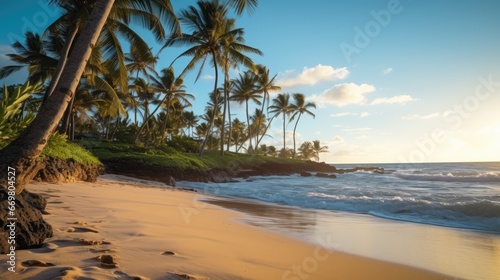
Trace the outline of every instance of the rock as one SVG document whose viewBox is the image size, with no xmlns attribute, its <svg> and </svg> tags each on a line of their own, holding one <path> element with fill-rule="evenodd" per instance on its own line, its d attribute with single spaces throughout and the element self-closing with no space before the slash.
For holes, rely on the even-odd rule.
<svg viewBox="0 0 500 280">
<path fill-rule="evenodd" d="M 308 177 L 312 176 L 312 174 L 308 172 L 302 172 L 299 174 L 303 177 Z"/>
<path fill-rule="evenodd" d="M 98 176 L 103 173 L 104 170 L 102 166 L 94 165 L 84 165 L 76 162 L 72 159 L 65 160 L 59 159 L 49 158 L 45 158 L 42 163 L 44 167 L 39 170 L 37 174 L 34 178 L 34 180 L 47 182 L 52 183 L 73 182 L 80 181 L 95 182 Z"/>
<path fill-rule="evenodd" d="M 337 178 L 336 175 L 332 174 L 320 173 L 316 173 L 316 177 L 329 178 Z"/>
<path fill-rule="evenodd" d="M 8 206 L 8 195 L 4 189 L 0 189 L 0 226 L 3 230 L 0 234 L 0 254 L 6 254 L 10 252 L 11 246 L 15 246 L 16 250 L 41 246 L 46 238 L 52 237 L 53 233 L 51 225 L 44 221 L 41 212 L 46 204 L 46 201 L 41 196 L 31 193 L 25 189 L 19 194 L 15 196 L 15 218 L 18 218 L 15 221 L 15 245 L 9 243 L 9 237 L 11 230 L 9 226 L 13 221 L 6 219 L 13 216 L 9 215 Z"/>
</svg>

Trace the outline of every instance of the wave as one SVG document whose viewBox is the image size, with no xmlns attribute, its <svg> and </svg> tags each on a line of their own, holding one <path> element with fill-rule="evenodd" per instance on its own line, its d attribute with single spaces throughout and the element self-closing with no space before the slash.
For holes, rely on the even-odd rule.
<svg viewBox="0 0 500 280">
<path fill-rule="evenodd" d="M 431 174 L 419 172 L 407 173 L 401 172 L 403 173 L 394 173 L 397 177 L 405 180 L 428 181 L 458 182 L 467 182 L 482 183 L 480 182 L 489 183 L 500 182 L 500 174 L 491 172 L 483 173 L 457 172 L 444 172 L 440 174 Z"/>
</svg>

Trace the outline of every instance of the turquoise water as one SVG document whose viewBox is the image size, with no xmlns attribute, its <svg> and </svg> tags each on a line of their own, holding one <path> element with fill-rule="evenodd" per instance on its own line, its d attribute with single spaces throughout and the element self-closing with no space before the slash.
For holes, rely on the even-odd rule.
<svg viewBox="0 0 500 280">
<path fill-rule="evenodd" d="M 490 163 L 434 163 L 412 164 L 369 164 L 386 169 L 385 173 L 357 172 L 338 175 L 336 179 L 313 177 L 302 177 L 298 175 L 284 176 L 257 176 L 231 183 L 204 183 L 180 182 L 180 184 L 192 187 L 206 193 L 241 197 L 255 199 L 262 201 L 311 209 L 318 209 L 334 211 L 342 211 L 410 222 L 487 231 L 500 234 L 500 162 Z M 338 168 L 350 168 L 364 165 L 334 165 Z"/>
</svg>

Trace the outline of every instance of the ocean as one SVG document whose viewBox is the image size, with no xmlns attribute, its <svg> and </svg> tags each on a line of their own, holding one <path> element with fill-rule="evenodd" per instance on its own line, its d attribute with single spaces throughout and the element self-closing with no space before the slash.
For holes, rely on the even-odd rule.
<svg viewBox="0 0 500 280">
<path fill-rule="evenodd" d="M 256 176 L 230 183 L 206 183 L 178 182 L 178 185 L 188 186 L 197 189 L 201 194 L 217 195 L 201 200 L 246 214 L 243 222 L 275 231 L 332 250 L 415 267 L 448 275 L 445 279 L 498 280 L 500 272 L 500 162 L 480 163 L 435 163 L 401 164 L 335 165 L 337 168 L 372 167 L 384 168 L 384 174 L 362 171 L 338 174 L 336 179 L 316 177 L 286 176 Z"/>
<path fill-rule="evenodd" d="M 481 163 L 434 163 L 350 165 L 342 164 L 334 165 L 338 168 L 352 168 L 358 166 L 368 167 L 368 166 L 384 168 L 384 174 L 361 171 L 337 175 L 337 179 L 314 177 L 303 177 L 299 175 L 283 176 L 256 176 L 230 183 L 205 183 L 183 182 L 179 184 L 194 188 L 204 193 L 254 199 L 261 201 L 304 208 L 346 212 L 374 216 L 387 219 L 449 227 L 479 230 L 500 234 L 500 162 L 485 162 Z"/>
</svg>

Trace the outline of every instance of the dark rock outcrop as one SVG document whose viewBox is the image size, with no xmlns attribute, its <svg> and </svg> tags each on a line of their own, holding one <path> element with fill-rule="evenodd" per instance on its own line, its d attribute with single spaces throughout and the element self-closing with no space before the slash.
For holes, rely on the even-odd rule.
<svg viewBox="0 0 500 280">
<path fill-rule="evenodd" d="M 94 165 L 86 165 L 78 163 L 71 159 L 66 160 L 49 158 L 45 158 L 41 163 L 42 167 L 35 176 L 34 180 L 52 183 L 58 183 L 82 181 L 91 182 L 95 182 L 98 176 L 103 173 L 104 170 L 102 166 Z"/>
<path fill-rule="evenodd" d="M 316 173 L 315 177 L 316 175 L 316 177 L 327 178 L 337 178 L 335 174 L 318 173 Z"/>
<path fill-rule="evenodd" d="M 331 173 L 336 172 L 336 168 L 323 162 L 320 163 L 311 161 L 304 161 L 300 162 L 268 162 L 255 167 L 252 167 L 247 169 L 243 169 L 238 172 L 237 177 L 241 177 L 245 178 L 251 176 L 258 176 L 281 175 L 301 174 L 305 172 L 324 172 Z"/>
<path fill-rule="evenodd" d="M 15 210 L 11 216 L 8 210 L 8 194 L 4 189 L 0 189 L 0 225 L 2 229 L 0 236 L 0 254 L 6 254 L 10 253 L 11 246 L 15 246 L 16 250 L 39 246 L 43 243 L 45 239 L 51 237 L 53 233 L 51 225 L 43 220 L 41 211 L 43 211 L 47 202 L 44 198 L 38 195 L 31 193 L 25 189 L 19 194 L 15 196 Z M 9 239 L 11 235 L 11 231 L 15 232 L 15 239 Z M 15 216 L 16 220 L 7 220 Z M 15 240 L 15 245 L 13 242 Z"/>
<path fill-rule="evenodd" d="M 53 232 L 52 227 L 43 219 L 42 214 L 45 213 L 45 209 L 47 202 L 45 198 L 38 194 L 32 193 L 25 189 L 20 193 L 15 196 L 15 211 L 11 214 L 9 211 L 9 193 L 4 189 L 0 187 L 0 225 L 2 229 L 0 233 L 0 253 L 5 254 L 10 253 L 11 246 L 15 246 L 16 250 L 40 246 L 46 238 L 52 237 Z M 104 167 L 95 165 L 86 165 L 80 164 L 72 160 L 63 160 L 50 158 L 46 158 L 37 162 L 36 169 L 39 170 L 34 180 L 43 181 L 52 183 L 82 181 L 95 182 L 98 175 L 102 173 Z M 15 216 L 16 220 L 7 220 Z M 16 239 L 10 239 L 11 233 Z M 11 241 L 15 240 L 15 244 Z"/>
<path fill-rule="evenodd" d="M 211 182 L 230 182 L 235 172 L 223 169 L 212 169 L 208 170 L 194 169 L 184 169 L 168 168 L 163 166 L 146 164 L 140 165 L 133 161 L 119 161 L 117 162 L 105 162 L 106 172 L 116 174 L 128 176 L 143 179 L 157 181 L 170 185 L 175 186 L 175 181 Z"/>
</svg>

